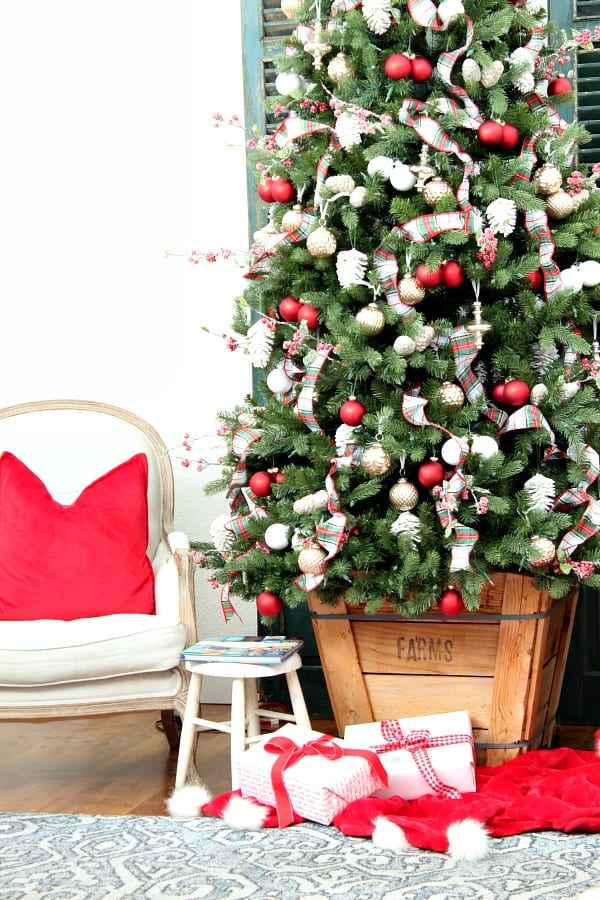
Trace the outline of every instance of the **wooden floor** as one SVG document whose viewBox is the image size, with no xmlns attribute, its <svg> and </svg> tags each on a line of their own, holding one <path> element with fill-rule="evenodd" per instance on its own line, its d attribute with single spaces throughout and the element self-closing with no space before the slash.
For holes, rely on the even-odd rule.
<svg viewBox="0 0 600 900">
<path fill-rule="evenodd" d="M 37 722 L 0 721 L 0 810 L 14 812 L 166 815 L 165 800 L 174 786 L 176 758 L 169 754 L 166 738 L 157 728 L 157 716 L 153 713 L 139 713 Z M 197 764 L 207 786 L 215 795 L 230 789 L 228 737 L 216 731 L 200 735 Z M 562 726 L 557 729 L 557 745 L 593 750 L 593 726 Z M 227 708 L 203 705 L 203 716 L 226 718 Z M 320 731 L 332 731 L 333 723 L 315 719 L 313 726 Z"/>
</svg>

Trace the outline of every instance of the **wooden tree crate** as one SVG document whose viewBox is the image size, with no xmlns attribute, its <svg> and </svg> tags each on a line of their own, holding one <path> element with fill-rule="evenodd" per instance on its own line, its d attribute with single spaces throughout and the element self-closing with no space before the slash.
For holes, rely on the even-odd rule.
<svg viewBox="0 0 600 900">
<path fill-rule="evenodd" d="M 533 748 L 550 746 L 561 689 L 578 594 L 576 587 L 567 597 L 555 600 L 534 588 L 532 577 L 506 573 L 495 573 L 493 583 L 483 590 L 480 609 L 453 618 L 431 612 L 417 618 L 404 618 L 385 605 L 378 614 L 367 615 L 361 607 L 347 606 L 341 598 L 336 607 L 322 602 L 316 594 L 308 594 L 308 606 L 339 735 L 349 724 L 467 709 L 470 714 L 479 764 L 495 765 Z"/>
</svg>

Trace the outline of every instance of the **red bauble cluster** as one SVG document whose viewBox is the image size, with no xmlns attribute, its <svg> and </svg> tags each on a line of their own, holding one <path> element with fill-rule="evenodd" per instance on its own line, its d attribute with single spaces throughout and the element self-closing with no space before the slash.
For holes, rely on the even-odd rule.
<svg viewBox="0 0 600 900">
<path fill-rule="evenodd" d="M 492 390 L 491 394 L 495 402 L 514 407 L 519 407 L 525 405 L 529 399 L 530 393 L 529 385 L 524 381 L 519 379 L 512 379 L 495 385 Z"/>
<path fill-rule="evenodd" d="M 485 120 L 479 127 L 477 133 L 478 140 L 482 146 L 495 149 L 513 150 L 519 145 L 521 138 L 519 131 L 514 125 L 501 123 L 493 120 Z"/>
<path fill-rule="evenodd" d="M 268 591 L 261 591 L 256 598 L 256 607 L 259 614 L 266 617 L 276 617 L 282 610 L 284 605 L 282 599 L 275 593 Z"/>
<path fill-rule="evenodd" d="M 393 80 L 399 80 L 405 78 L 411 78 L 417 82 L 422 82 L 426 81 L 431 77 L 433 70 L 432 64 L 424 57 L 417 56 L 411 57 L 401 53 L 394 53 L 387 58 L 384 64 L 384 71 L 387 76 Z"/>
<path fill-rule="evenodd" d="M 419 264 L 415 271 L 415 276 L 419 284 L 424 288 L 434 288 L 442 284 L 447 287 L 452 288 L 458 287 L 464 280 L 465 275 L 462 266 L 457 262 L 453 260 L 445 262 L 436 270 L 430 270 L 425 263 Z"/>
<path fill-rule="evenodd" d="M 273 202 L 286 203 L 293 202 L 296 198 L 296 191 L 292 182 L 286 179 L 278 178 L 272 178 L 267 176 L 260 181 L 257 187 L 258 196 L 264 201 L 269 203 Z"/>
<path fill-rule="evenodd" d="M 557 76 L 550 81 L 548 85 L 548 95 L 555 96 L 572 93 L 573 87 L 569 79 L 563 76 Z"/>
<path fill-rule="evenodd" d="M 352 427 L 360 425 L 366 412 L 366 407 L 354 397 L 350 397 L 347 401 L 344 402 L 340 408 L 339 413 L 340 418 L 343 423 Z"/>
<path fill-rule="evenodd" d="M 302 302 L 291 296 L 286 296 L 279 304 L 278 310 L 282 319 L 287 322 L 295 322 L 298 318 L 298 312 L 302 304 Z"/>
<path fill-rule="evenodd" d="M 316 308 L 309 304 L 301 303 L 297 312 L 297 322 L 305 322 L 308 329 L 313 329 L 317 327 L 319 323 L 319 314 Z"/>
<path fill-rule="evenodd" d="M 431 488 L 441 484 L 444 479 L 444 469 L 437 459 L 431 458 L 428 462 L 421 464 L 417 472 L 417 479 L 422 486 L 427 488 Z"/>
<path fill-rule="evenodd" d="M 533 271 L 526 274 L 525 279 L 529 284 L 534 291 L 538 290 L 542 287 L 543 281 L 543 277 L 541 271 L 538 269 Z"/>
<path fill-rule="evenodd" d="M 438 602 L 438 608 L 443 615 L 454 616 L 460 614 L 465 608 L 461 594 L 455 588 L 447 588 L 441 595 Z"/>
<path fill-rule="evenodd" d="M 267 497 L 271 492 L 271 486 L 274 479 L 272 474 L 267 471 L 258 471 L 251 476 L 248 483 L 250 488 L 257 497 Z"/>
</svg>

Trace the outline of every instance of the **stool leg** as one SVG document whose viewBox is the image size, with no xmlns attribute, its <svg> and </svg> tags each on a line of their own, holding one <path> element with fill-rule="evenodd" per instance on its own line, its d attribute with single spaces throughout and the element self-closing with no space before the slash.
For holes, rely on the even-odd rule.
<svg viewBox="0 0 600 900">
<path fill-rule="evenodd" d="M 232 679 L 231 702 L 231 736 L 230 753 L 232 790 L 237 790 L 239 786 L 239 781 L 236 762 L 245 750 L 246 744 L 246 723 L 245 700 L 245 690 L 244 679 Z"/>
<path fill-rule="evenodd" d="M 198 714 L 202 679 L 201 675 L 192 673 L 189 686 L 182 726 L 176 772 L 175 787 L 182 786 L 185 782 L 195 742 L 196 729 L 194 721 Z"/>
<path fill-rule="evenodd" d="M 260 716 L 257 698 L 258 691 L 257 684 L 257 680 L 249 678 L 245 680 L 246 721 L 247 723 L 247 737 L 257 737 L 260 733 Z"/>
<path fill-rule="evenodd" d="M 291 671 L 285 674 L 292 708 L 297 726 L 309 729 L 312 727 L 297 673 L 296 671 Z"/>
</svg>

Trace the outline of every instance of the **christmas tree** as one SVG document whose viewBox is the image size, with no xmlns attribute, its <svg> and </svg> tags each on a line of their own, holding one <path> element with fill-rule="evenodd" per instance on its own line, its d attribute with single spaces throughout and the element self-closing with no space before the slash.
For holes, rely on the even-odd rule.
<svg viewBox="0 0 600 900">
<path fill-rule="evenodd" d="M 259 394 L 219 416 L 228 441 L 223 474 L 208 490 L 227 490 L 231 510 L 212 524 L 212 545 L 203 547 L 227 608 L 234 597 L 256 600 L 259 614 L 268 617 L 305 601 L 308 590 L 333 603 L 340 595 L 374 612 L 386 597 L 400 613 L 415 615 L 435 606 L 448 613 L 477 608 L 482 587 L 499 569 L 529 574 L 556 598 L 578 583 L 600 586 L 600 505 L 597 499 L 600 347 L 595 332 L 600 295 L 600 200 L 596 167 L 577 164 L 577 146 L 589 138 L 584 127 L 564 121 L 559 107 L 571 99 L 572 85 L 563 71 L 578 40 L 554 33 L 539 5 L 501 0 L 333 0 L 283 0 L 281 9 L 299 22 L 277 61 L 277 98 L 270 101 L 278 128 L 253 140 L 258 190 L 269 221 L 256 236 L 246 290 L 238 302 L 234 325 L 256 370 Z"/>
</svg>

